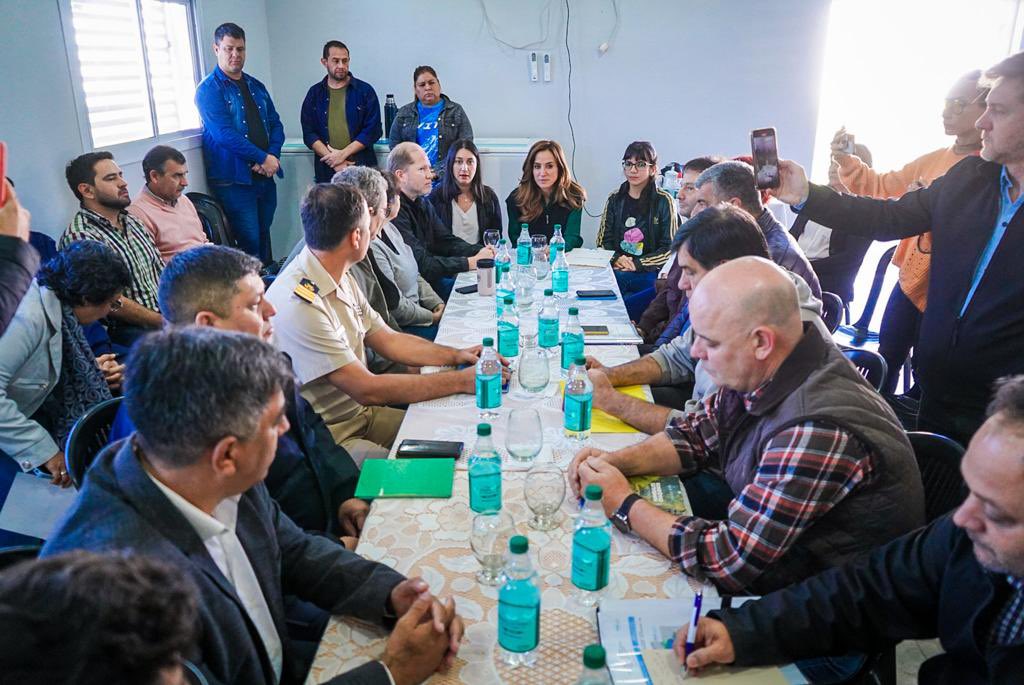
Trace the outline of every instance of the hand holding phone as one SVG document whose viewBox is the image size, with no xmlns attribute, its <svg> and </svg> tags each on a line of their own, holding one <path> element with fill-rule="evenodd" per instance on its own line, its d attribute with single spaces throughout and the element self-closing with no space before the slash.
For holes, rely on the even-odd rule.
<svg viewBox="0 0 1024 685">
<path fill-rule="evenodd" d="M 767 189 L 778 188 L 780 183 L 779 168 L 779 162 L 776 130 L 772 127 L 756 129 L 751 132 L 751 145 L 755 176 L 755 186 L 759 189 Z"/>
</svg>

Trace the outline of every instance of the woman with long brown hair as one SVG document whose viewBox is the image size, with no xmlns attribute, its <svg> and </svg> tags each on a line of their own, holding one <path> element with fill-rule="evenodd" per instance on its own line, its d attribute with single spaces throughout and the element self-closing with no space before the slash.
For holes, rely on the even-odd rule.
<svg viewBox="0 0 1024 685">
<path fill-rule="evenodd" d="M 545 235 L 550 242 L 555 226 L 560 224 L 567 250 L 582 246 L 583 241 L 580 235 L 582 208 L 586 198 L 586 190 L 573 179 L 563 150 L 558 142 L 551 140 L 542 140 L 532 144 L 523 166 L 523 174 L 518 186 L 506 199 L 509 221 L 508 239 L 514 246 L 521 232 L 521 224 L 527 224 L 531 235 Z"/>
</svg>

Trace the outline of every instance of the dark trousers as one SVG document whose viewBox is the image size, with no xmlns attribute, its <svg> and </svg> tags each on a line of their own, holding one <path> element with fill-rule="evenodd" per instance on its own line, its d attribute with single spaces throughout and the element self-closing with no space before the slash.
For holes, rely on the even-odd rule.
<svg viewBox="0 0 1024 685">
<path fill-rule="evenodd" d="M 927 392 L 922 392 L 917 422 L 917 430 L 936 433 L 954 439 L 966 448 L 971 438 L 985 420 L 985 407 L 975 407 L 967 405 L 954 405 L 947 402 L 940 402 L 930 397 Z"/>
<path fill-rule="evenodd" d="M 439 324 L 433 324 L 428 326 L 411 326 L 403 327 L 402 332 L 422 338 L 433 342 L 438 332 Z"/>
<path fill-rule="evenodd" d="M 890 296 L 881 322 L 879 336 L 879 353 L 886 361 L 888 372 L 883 394 L 891 394 L 895 392 L 900 369 L 910 353 L 911 349 L 916 343 L 921 317 L 921 313 L 897 285 Z"/>
<path fill-rule="evenodd" d="M 210 184 L 210 189 L 222 205 L 240 249 L 259 258 L 265 266 L 273 261 L 271 246 L 270 231 L 277 205 L 276 183 L 271 179 L 254 179 L 251 184 Z"/>
<path fill-rule="evenodd" d="M 647 308 L 656 296 L 656 289 L 652 286 L 628 296 L 624 296 L 624 303 L 629 317 L 631 321 L 636 322 L 640 320 Z"/>
</svg>

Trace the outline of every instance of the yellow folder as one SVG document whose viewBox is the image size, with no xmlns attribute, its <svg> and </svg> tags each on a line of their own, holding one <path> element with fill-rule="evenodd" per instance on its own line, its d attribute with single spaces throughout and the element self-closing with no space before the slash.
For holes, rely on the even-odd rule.
<svg viewBox="0 0 1024 685">
<path fill-rule="evenodd" d="M 639 433 L 640 431 L 617 418 L 595 407 L 592 412 L 591 433 Z M 617 391 L 632 397 L 649 402 L 642 386 L 638 385 L 616 387 Z M 564 381 L 561 381 L 561 392 L 564 397 Z"/>
</svg>

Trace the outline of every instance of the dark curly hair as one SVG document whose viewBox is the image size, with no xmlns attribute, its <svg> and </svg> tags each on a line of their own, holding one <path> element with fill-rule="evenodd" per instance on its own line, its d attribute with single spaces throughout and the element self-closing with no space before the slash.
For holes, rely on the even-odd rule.
<svg viewBox="0 0 1024 685">
<path fill-rule="evenodd" d="M 148 685 L 157 683 L 160 671 L 173 666 L 194 647 L 197 628 L 197 590 L 186 574 L 166 563 L 140 555 L 99 554 L 76 551 L 20 564 L 0 574 L 0 634 L 11 638 L 0 641 L 0 672 L 4 683 L 63 685 Z"/>
<path fill-rule="evenodd" d="M 52 290 L 63 303 L 73 306 L 102 304 L 126 290 L 130 284 L 130 273 L 124 260 L 108 246 L 98 241 L 84 240 L 70 244 L 42 266 L 37 277 L 39 284 Z"/>
</svg>

